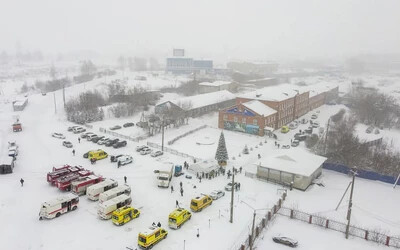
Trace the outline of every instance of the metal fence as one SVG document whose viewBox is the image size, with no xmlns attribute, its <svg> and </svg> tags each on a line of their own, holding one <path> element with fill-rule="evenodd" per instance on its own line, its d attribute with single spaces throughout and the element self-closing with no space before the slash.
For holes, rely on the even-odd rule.
<svg viewBox="0 0 400 250">
<path fill-rule="evenodd" d="M 332 220 L 318 215 L 314 215 L 294 209 L 287 208 L 282 206 L 277 213 L 280 215 L 286 216 L 292 219 L 296 219 L 307 223 L 316 225 L 339 232 L 346 233 L 346 228 L 348 226 L 344 223 Z M 349 230 L 349 235 L 378 243 L 393 247 L 400 248 L 400 238 L 392 237 L 380 232 L 379 230 L 369 230 L 350 225 Z"/>
<path fill-rule="evenodd" d="M 172 145 L 174 143 L 178 140 L 191 134 L 207 127 L 207 125 L 202 125 L 204 126 L 201 126 L 195 129 L 189 131 L 183 134 L 178 136 L 171 140 L 167 142 L 168 145 Z"/>
<path fill-rule="evenodd" d="M 168 152 L 175 155 L 187 158 L 191 158 L 197 162 L 201 161 L 203 159 L 198 158 L 188 154 L 180 152 L 174 149 L 169 148 L 164 146 L 163 150 L 166 152 Z M 156 143 L 148 142 L 147 142 L 147 146 L 155 148 L 160 149 L 163 147 L 160 145 Z"/>
<path fill-rule="evenodd" d="M 105 128 L 101 128 L 100 126 L 99 131 L 113 136 L 127 140 L 138 142 L 147 138 L 149 136 L 144 136 L 132 137 L 120 134 L 116 132 L 107 130 Z"/>
</svg>

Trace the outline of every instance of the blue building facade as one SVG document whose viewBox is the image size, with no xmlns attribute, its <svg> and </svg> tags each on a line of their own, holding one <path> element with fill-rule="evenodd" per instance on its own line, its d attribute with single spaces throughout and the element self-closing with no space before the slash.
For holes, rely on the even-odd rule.
<svg viewBox="0 0 400 250">
<path fill-rule="evenodd" d="M 181 74 L 202 73 L 211 73 L 213 70 L 213 61 L 211 60 L 195 60 L 192 58 L 175 57 L 171 58 L 167 58 L 166 69 L 167 72 L 170 72 L 174 74 Z"/>
</svg>

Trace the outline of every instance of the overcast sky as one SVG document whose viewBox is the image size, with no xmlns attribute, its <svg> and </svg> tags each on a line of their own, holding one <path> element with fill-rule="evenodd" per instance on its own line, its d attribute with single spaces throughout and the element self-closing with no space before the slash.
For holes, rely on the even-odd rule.
<svg viewBox="0 0 400 250">
<path fill-rule="evenodd" d="M 144 0 L 140 1 L 126 0 L 0 0 L 0 50 L 14 51 L 18 40 L 23 50 L 40 49 L 44 52 L 54 53 L 75 50 L 95 50 L 100 53 L 109 54 L 119 54 L 126 51 L 135 54 L 148 54 L 153 52 L 157 56 L 169 55 L 172 48 L 185 48 L 188 55 L 205 58 L 233 58 L 266 60 L 283 58 L 302 59 L 317 57 L 333 57 L 338 58 L 361 53 L 400 53 L 400 0 L 294 0 L 290 1 L 280 0 L 249 0 L 245 1 L 227 0 Z"/>
</svg>

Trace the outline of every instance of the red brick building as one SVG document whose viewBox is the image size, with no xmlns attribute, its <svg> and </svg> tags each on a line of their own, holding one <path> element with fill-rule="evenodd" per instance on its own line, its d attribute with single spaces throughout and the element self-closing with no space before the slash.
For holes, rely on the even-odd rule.
<svg viewBox="0 0 400 250">
<path fill-rule="evenodd" d="M 219 111 L 219 118 L 218 127 L 223 129 L 242 132 L 252 134 L 263 136 L 265 132 L 264 129 L 265 127 L 270 128 L 270 127 L 275 128 L 277 111 L 271 108 L 257 100 L 253 100 L 248 102 L 240 103 L 225 109 Z"/>
</svg>

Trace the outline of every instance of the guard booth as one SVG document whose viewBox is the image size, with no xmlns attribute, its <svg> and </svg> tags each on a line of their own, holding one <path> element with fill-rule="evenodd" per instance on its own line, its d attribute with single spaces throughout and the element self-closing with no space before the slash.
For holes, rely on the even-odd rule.
<svg viewBox="0 0 400 250">
<path fill-rule="evenodd" d="M 13 173 L 14 163 L 14 158 L 9 156 L 6 156 L 0 159 L 0 174 L 6 174 Z"/>
</svg>

